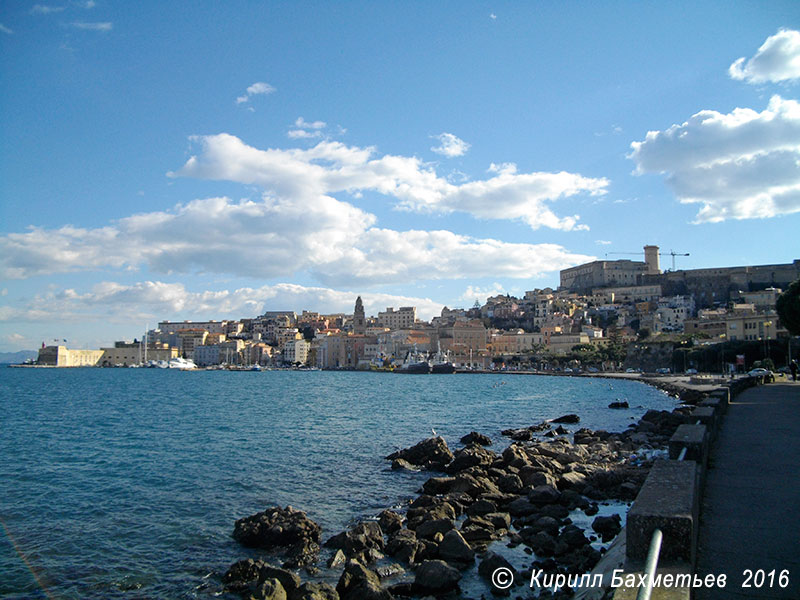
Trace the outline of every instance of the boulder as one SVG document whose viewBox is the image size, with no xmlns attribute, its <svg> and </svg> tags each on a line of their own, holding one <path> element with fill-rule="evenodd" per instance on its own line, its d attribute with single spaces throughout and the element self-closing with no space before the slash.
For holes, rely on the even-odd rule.
<svg viewBox="0 0 800 600">
<path fill-rule="evenodd" d="M 575 414 L 567 414 L 551 420 L 550 423 L 555 423 L 572 424 L 580 422 L 580 417 Z"/>
<path fill-rule="evenodd" d="M 439 557 L 448 563 L 458 567 L 466 567 L 474 562 L 475 553 L 467 542 L 457 530 L 449 530 L 443 537 L 438 548 Z"/>
<path fill-rule="evenodd" d="M 449 474 L 454 474 L 476 466 L 486 466 L 491 465 L 494 460 L 496 455 L 477 444 L 472 444 L 455 452 L 453 461 L 444 470 Z"/>
<path fill-rule="evenodd" d="M 460 441 L 463 444 L 467 445 L 475 443 L 479 444 L 482 446 L 488 446 L 492 445 L 492 440 L 487 436 L 483 434 L 473 431 L 466 435 L 461 438 Z"/>
<path fill-rule="evenodd" d="M 341 549 L 348 558 L 354 558 L 364 563 L 368 563 L 377 558 L 384 547 L 383 533 L 379 524 L 373 521 L 361 522 L 354 527 L 331 538 L 325 543 L 326 547 Z M 372 552 L 373 550 L 379 553 Z"/>
<path fill-rule="evenodd" d="M 504 568 L 509 570 L 516 577 L 517 573 L 510 563 L 502 556 L 493 552 L 487 551 L 481 561 L 478 568 L 478 572 L 481 577 L 491 580 L 493 573 L 499 568 Z"/>
<path fill-rule="evenodd" d="M 460 572 L 441 560 L 426 560 L 417 568 L 414 583 L 414 588 L 418 594 L 431 594 L 435 595 L 442 594 L 457 588 L 458 582 L 461 578 Z"/>
<path fill-rule="evenodd" d="M 402 528 L 403 518 L 400 514 L 388 509 L 380 512 L 378 522 L 382 530 L 388 534 L 390 534 Z"/>
<path fill-rule="evenodd" d="M 418 538 L 426 538 L 431 539 L 438 533 L 444 534 L 449 531 L 455 528 L 453 520 L 445 518 L 422 522 L 415 530 Z"/>
<path fill-rule="evenodd" d="M 401 459 L 406 461 L 411 464 L 434 470 L 441 470 L 446 465 L 452 461 L 454 457 L 445 440 L 440 436 L 436 436 L 424 440 L 411 447 L 392 453 L 385 458 L 391 460 Z"/>
<path fill-rule="evenodd" d="M 237 520 L 234 528 L 233 537 L 242 544 L 249 547 L 256 547 L 271 551 L 280 550 L 288 556 L 287 565 L 298 566 L 310 564 L 316 559 L 321 532 L 321 527 L 307 517 L 304 512 L 287 505 L 287 508 L 273 507 L 259 513 Z"/>
<path fill-rule="evenodd" d="M 613 409 L 625 409 L 629 408 L 629 405 L 627 401 L 614 401 L 616 402 L 611 402 L 608 406 L 608 408 Z"/>
<path fill-rule="evenodd" d="M 336 586 L 336 590 L 341 600 L 392 600 L 393 596 L 386 590 L 382 589 L 378 575 L 355 560 L 349 560 Z"/>
<path fill-rule="evenodd" d="M 289 600 L 286 591 L 278 580 L 273 578 L 268 578 L 260 582 L 254 591 L 251 593 L 250 598 L 254 600 Z"/>
<path fill-rule="evenodd" d="M 603 542 L 607 542 L 613 539 L 621 531 L 621 517 L 617 514 L 610 516 L 599 516 L 595 518 L 592 524 L 592 529 L 599 534 L 600 534 Z"/>
<path fill-rule="evenodd" d="M 414 531 L 403 528 L 392 535 L 385 547 L 386 553 L 395 558 L 410 564 L 414 564 L 417 553 L 421 548 Z"/>
<path fill-rule="evenodd" d="M 410 463 L 406 460 L 402 459 L 395 459 L 392 461 L 391 468 L 393 470 L 402 470 L 414 472 L 421 470 Z"/>
<path fill-rule="evenodd" d="M 484 499 L 479 499 L 470 505 L 466 510 L 466 514 L 469 516 L 479 516 L 498 511 L 497 510 L 497 506 L 494 502 Z"/>
<path fill-rule="evenodd" d="M 448 493 L 455 482 L 455 477 L 450 476 L 446 477 L 431 477 L 423 484 L 422 489 L 423 492 L 428 495 L 442 495 Z"/>
<path fill-rule="evenodd" d="M 300 586 L 295 594 L 290 597 L 290 600 L 339 600 L 339 596 L 335 589 L 330 584 L 324 583 L 319 583 L 305 582 Z"/>
<path fill-rule="evenodd" d="M 554 487 L 550 485 L 539 485 L 528 492 L 528 499 L 532 504 L 537 505 L 551 504 L 558 502 L 561 493 Z"/>
</svg>

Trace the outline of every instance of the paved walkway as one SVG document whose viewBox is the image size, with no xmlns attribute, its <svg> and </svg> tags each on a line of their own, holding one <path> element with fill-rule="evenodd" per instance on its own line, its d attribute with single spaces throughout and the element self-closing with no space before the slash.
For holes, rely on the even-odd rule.
<svg viewBox="0 0 800 600">
<path fill-rule="evenodd" d="M 800 599 L 800 381 L 753 387 L 739 395 L 729 407 L 711 454 L 701 509 L 696 573 L 701 575 L 726 573 L 728 582 L 724 589 L 695 590 L 695 598 L 700 600 L 730 598 L 763 598 Z M 755 573 L 760 568 L 766 576 L 760 589 L 754 586 L 762 579 L 751 578 L 751 588 L 743 588 L 747 568 Z M 780 588 L 779 575 L 788 569 L 789 586 Z M 775 571 L 771 588 L 769 573 Z"/>
</svg>

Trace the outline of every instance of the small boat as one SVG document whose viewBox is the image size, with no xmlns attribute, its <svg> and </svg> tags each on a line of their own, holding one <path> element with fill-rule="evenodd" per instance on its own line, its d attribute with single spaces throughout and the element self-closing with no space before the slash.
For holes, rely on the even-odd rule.
<svg viewBox="0 0 800 600">
<path fill-rule="evenodd" d="M 179 357 L 170 360 L 167 366 L 171 369 L 185 370 L 189 370 L 196 369 L 196 364 L 192 360 Z"/>
</svg>

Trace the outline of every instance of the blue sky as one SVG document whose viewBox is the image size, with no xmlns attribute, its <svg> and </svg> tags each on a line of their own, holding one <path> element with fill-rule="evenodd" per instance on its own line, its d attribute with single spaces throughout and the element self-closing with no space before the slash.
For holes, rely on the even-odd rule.
<svg viewBox="0 0 800 600">
<path fill-rule="evenodd" d="M 68 338 L 70 347 L 95 347 L 135 336 L 158 320 L 250 317 L 272 309 L 351 311 L 356 294 L 364 296 L 367 312 L 413 303 L 426 319 L 444 306 L 469 306 L 488 295 L 557 285 L 559 269 L 616 252 L 639 252 L 645 243 L 686 254 L 676 265 L 685 268 L 790 262 L 799 257 L 800 193 L 800 10 L 794 1 L 718 3 L 368 2 L 23 2 L 7 0 L 0 9 L 0 123 L 0 351 L 36 347 L 42 342 Z"/>
</svg>

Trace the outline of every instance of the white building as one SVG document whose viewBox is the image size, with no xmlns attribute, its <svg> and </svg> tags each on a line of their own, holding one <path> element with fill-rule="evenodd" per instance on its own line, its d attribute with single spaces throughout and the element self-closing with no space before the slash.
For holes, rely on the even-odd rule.
<svg viewBox="0 0 800 600">
<path fill-rule="evenodd" d="M 404 329 L 408 329 L 413 327 L 417 320 L 416 313 L 416 307 L 400 307 L 396 312 L 392 307 L 388 307 L 386 310 L 378 313 L 378 322 L 381 326 L 386 327 L 392 330 Z"/>
</svg>

